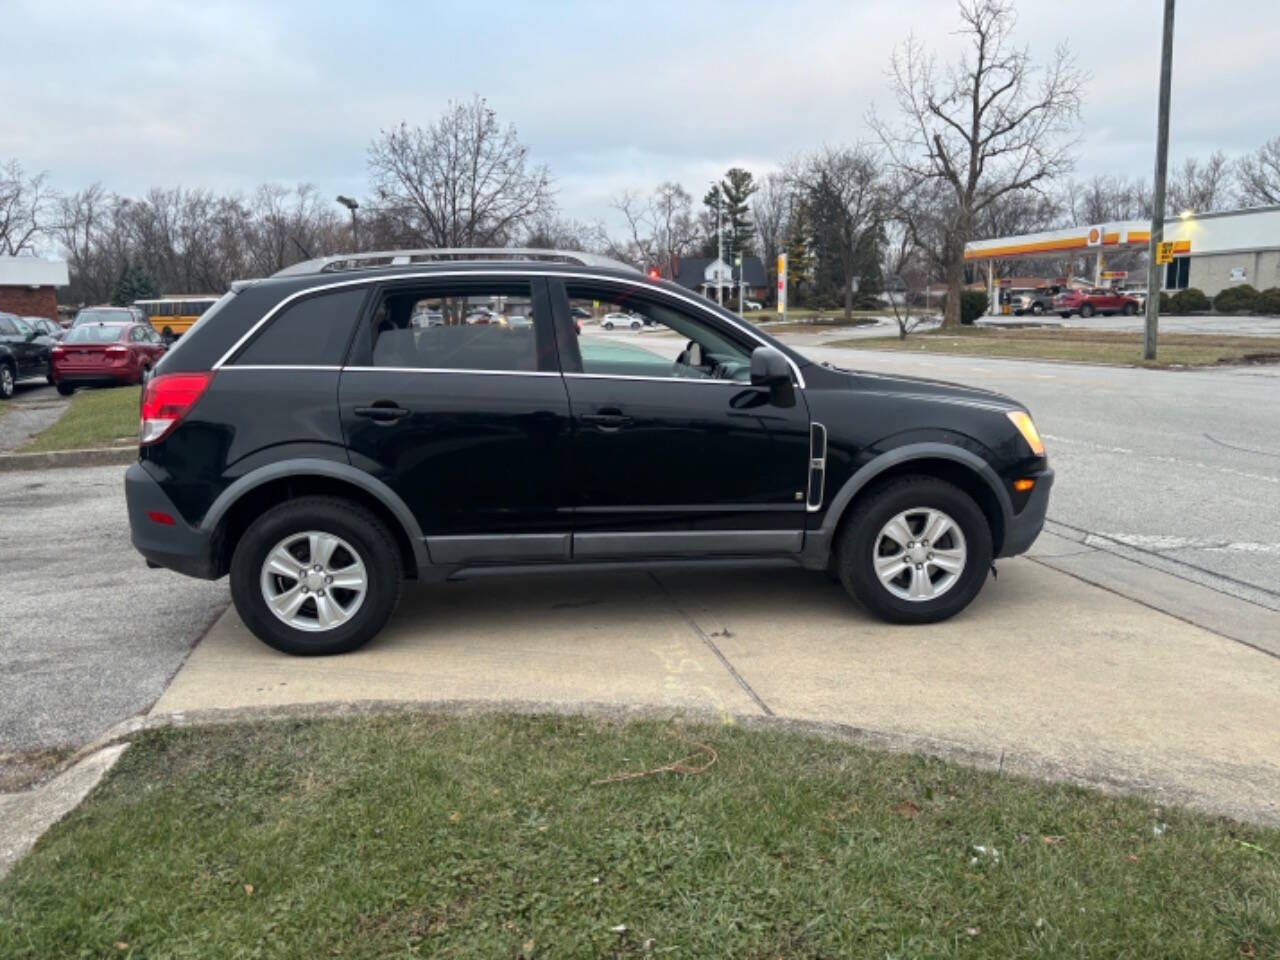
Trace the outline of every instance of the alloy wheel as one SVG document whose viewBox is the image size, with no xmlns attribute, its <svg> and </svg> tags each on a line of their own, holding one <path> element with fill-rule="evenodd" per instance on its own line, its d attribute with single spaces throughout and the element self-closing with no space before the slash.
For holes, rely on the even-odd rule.
<svg viewBox="0 0 1280 960">
<path fill-rule="evenodd" d="M 0 397 L 7 398 L 12 397 L 15 387 L 14 375 L 10 367 L 6 364 L 0 364 Z"/>
<path fill-rule="evenodd" d="M 333 534 L 313 530 L 291 534 L 282 540 L 267 553 L 261 569 L 260 582 L 264 601 L 275 616 L 290 627 L 309 632 L 320 632 L 332 630 L 348 622 L 360 608 L 368 592 L 369 575 L 362 559 L 350 544 Z"/>
<path fill-rule="evenodd" d="M 885 589 L 898 598 L 912 602 L 922 602 L 936 599 L 949 591 L 956 584 L 966 567 L 967 551 L 964 537 L 959 525 L 951 516 L 935 508 L 919 507 L 899 512 L 884 525 L 875 539 L 872 550 L 875 573 Z"/>
</svg>

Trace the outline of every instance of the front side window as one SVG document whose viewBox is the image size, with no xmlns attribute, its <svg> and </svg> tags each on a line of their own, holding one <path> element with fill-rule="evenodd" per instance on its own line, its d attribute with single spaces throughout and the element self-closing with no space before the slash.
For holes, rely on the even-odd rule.
<svg viewBox="0 0 1280 960">
<path fill-rule="evenodd" d="M 750 382 L 750 348 L 690 311 L 638 291 L 585 284 L 567 284 L 566 290 L 573 315 L 589 314 L 589 319 L 582 319 L 578 343 L 583 373 L 614 376 Z"/>
<path fill-rule="evenodd" d="M 0 335 L 14 336 L 18 335 L 18 328 L 14 318 L 10 315 L 0 315 Z"/>
<path fill-rule="evenodd" d="M 33 329 L 29 323 L 20 317 L 14 316 L 11 322 L 16 326 L 18 334 L 25 336 L 30 335 Z"/>
<path fill-rule="evenodd" d="M 530 286 L 526 283 L 476 282 L 454 285 L 443 283 L 426 287 L 392 288 L 379 294 L 371 316 L 372 364 L 377 367 L 392 368 L 510 372 L 533 372 L 539 370 L 537 328 L 545 319 L 536 315 Z"/>
</svg>

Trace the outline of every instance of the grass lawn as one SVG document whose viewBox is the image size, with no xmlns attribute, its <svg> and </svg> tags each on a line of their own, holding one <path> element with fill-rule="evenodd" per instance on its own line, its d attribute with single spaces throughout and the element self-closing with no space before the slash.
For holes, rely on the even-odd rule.
<svg viewBox="0 0 1280 960">
<path fill-rule="evenodd" d="M 1280 955 L 1280 831 L 1239 825 L 1139 801 L 975 771 L 920 757 L 869 751 L 811 737 L 730 727 L 690 727 L 571 718 L 402 716 L 156 731 L 142 736 L 88 801 L 52 830 L 0 886 L 0 957 L 650 957 L 944 957 L 1083 956 L 1144 958 L 1273 957 Z M 594 783 L 613 774 L 663 765 L 696 751 L 689 740 L 709 744 L 719 755 L 705 773 Z"/>
<path fill-rule="evenodd" d="M 969 327 L 951 331 L 933 330 L 910 335 L 905 341 L 895 336 L 835 341 L 828 345 L 868 349 L 984 356 L 1073 360 L 1094 363 L 1155 366 L 1208 366 L 1226 363 L 1280 361 L 1280 338 L 1225 336 L 1209 334 L 1164 334 L 1159 337 L 1157 361 L 1149 364 L 1142 360 L 1142 333 L 1069 329 L 998 329 Z"/>
<path fill-rule="evenodd" d="M 111 446 L 123 441 L 136 442 L 139 420 L 140 387 L 119 387 L 76 391 L 71 399 L 67 410 L 55 423 L 35 437 L 21 452 L 38 452 Z"/>
</svg>

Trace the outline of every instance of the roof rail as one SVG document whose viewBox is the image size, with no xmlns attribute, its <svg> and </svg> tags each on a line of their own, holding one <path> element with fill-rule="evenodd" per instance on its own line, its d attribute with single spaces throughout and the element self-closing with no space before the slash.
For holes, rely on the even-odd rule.
<svg viewBox="0 0 1280 960">
<path fill-rule="evenodd" d="M 409 249 L 340 254 L 312 259 L 292 265 L 274 273 L 274 277 L 300 276 L 320 273 L 439 262 L 508 262 L 513 261 L 557 263 L 593 267 L 603 267 L 638 272 L 633 266 L 601 255 L 584 252 L 526 248 L 441 248 L 437 249 Z"/>
</svg>

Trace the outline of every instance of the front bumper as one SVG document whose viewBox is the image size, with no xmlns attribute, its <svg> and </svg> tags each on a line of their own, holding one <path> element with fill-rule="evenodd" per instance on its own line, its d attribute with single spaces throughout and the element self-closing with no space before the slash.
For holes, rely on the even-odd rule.
<svg viewBox="0 0 1280 960">
<path fill-rule="evenodd" d="M 1006 529 L 1000 557 L 1008 557 L 1026 552 L 1037 538 L 1042 530 L 1046 516 L 1050 493 L 1054 478 L 1054 471 L 1049 469 L 1036 477 L 1036 483 L 1023 509 L 1011 517 Z"/>
<path fill-rule="evenodd" d="M 202 579 L 216 579 L 222 574 L 216 569 L 210 536 L 205 531 L 187 524 L 157 482 L 141 463 L 134 463 L 127 470 L 125 476 L 126 497 L 133 545 L 149 563 Z M 153 512 L 166 514 L 174 520 L 172 524 L 158 522 L 148 515 Z"/>
</svg>

